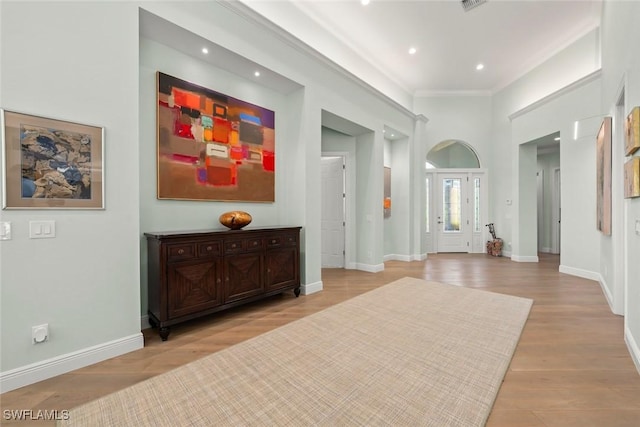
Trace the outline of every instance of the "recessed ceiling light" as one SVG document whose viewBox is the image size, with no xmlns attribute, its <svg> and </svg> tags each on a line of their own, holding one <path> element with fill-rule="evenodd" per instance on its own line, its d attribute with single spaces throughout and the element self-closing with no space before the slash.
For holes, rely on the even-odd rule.
<svg viewBox="0 0 640 427">
<path fill-rule="evenodd" d="M 555 137 L 554 140 L 556 141 L 560 141 L 560 137 Z"/>
<path fill-rule="evenodd" d="M 370 0 L 361 0 L 361 4 L 365 6 L 369 4 L 370 2 Z"/>
<path fill-rule="evenodd" d="M 476 65 L 476 70 L 478 70 L 478 71 L 483 69 L 484 68 L 484 64 L 480 63 Z"/>
<path fill-rule="evenodd" d="M 260 72 L 259 71 L 255 71 L 254 74 L 254 76 L 258 77 L 260 76 Z"/>
<path fill-rule="evenodd" d="M 410 47 L 408 51 L 409 54 L 412 55 L 416 53 L 417 51 L 418 50 L 414 47 Z"/>
<path fill-rule="evenodd" d="M 208 50 L 205 46 L 203 49 L 202 47 L 202 53 L 204 54 L 208 54 L 209 51 Z"/>
</svg>

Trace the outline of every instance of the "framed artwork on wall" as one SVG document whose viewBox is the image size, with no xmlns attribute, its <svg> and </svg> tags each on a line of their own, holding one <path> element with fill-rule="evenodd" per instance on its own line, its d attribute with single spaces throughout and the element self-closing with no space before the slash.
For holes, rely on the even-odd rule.
<svg viewBox="0 0 640 427">
<path fill-rule="evenodd" d="M 634 107 L 628 116 L 625 122 L 625 155 L 631 155 L 640 148 L 640 107 Z"/>
<path fill-rule="evenodd" d="M 100 127 L 10 111 L 1 110 L 2 145 L 4 178 L 3 209 L 104 209 L 104 129 Z"/>
<path fill-rule="evenodd" d="M 275 202 L 275 112 L 270 110 L 157 71 L 157 199 L 213 201 Z"/>
<path fill-rule="evenodd" d="M 624 168 L 624 198 L 631 198 L 640 197 L 640 157 L 633 157 L 625 163 Z"/>
<path fill-rule="evenodd" d="M 383 204 L 384 214 L 384 218 L 389 218 L 391 215 L 391 167 L 384 167 L 384 199 Z"/>
<path fill-rule="evenodd" d="M 597 147 L 596 153 L 597 157 L 596 186 L 597 184 L 597 229 L 606 235 L 611 235 L 611 170 L 612 166 L 611 151 L 612 138 L 611 127 L 612 120 L 611 117 L 605 117 L 598 132 L 596 141 Z"/>
</svg>

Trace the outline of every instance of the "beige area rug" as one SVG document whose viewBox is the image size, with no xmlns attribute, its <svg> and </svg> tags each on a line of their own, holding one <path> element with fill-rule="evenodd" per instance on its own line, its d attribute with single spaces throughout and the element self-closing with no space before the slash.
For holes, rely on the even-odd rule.
<svg viewBox="0 0 640 427">
<path fill-rule="evenodd" d="M 69 419 L 58 425 L 93 426 L 436 426 L 481 426 L 485 424 L 531 308 L 532 300 L 410 278 L 404 278 L 194 362 L 71 410 Z"/>
</svg>

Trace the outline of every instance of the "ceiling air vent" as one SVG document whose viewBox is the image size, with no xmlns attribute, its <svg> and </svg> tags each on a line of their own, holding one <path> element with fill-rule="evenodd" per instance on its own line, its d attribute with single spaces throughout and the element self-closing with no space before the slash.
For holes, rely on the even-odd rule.
<svg viewBox="0 0 640 427">
<path fill-rule="evenodd" d="M 462 6 L 465 11 L 468 11 L 478 6 L 487 2 L 487 0 L 461 0 L 461 2 Z"/>
</svg>

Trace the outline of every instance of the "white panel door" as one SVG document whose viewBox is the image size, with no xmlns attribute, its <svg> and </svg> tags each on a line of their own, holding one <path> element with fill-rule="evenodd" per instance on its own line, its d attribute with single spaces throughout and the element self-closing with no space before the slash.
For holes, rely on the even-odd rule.
<svg viewBox="0 0 640 427">
<path fill-rule="evenodd" d="M 435 195 L 438 202 L 437 221 L 437 252 L 470 252 L 470 241 L 471 237 L 468 211 L 469 207 L 469 200 L 467 194 L 468 181 L 468 176 L 465 172 L 464 174 L 437 174 L 438 193 Z"/>
<path fill-rule="evenodd" d="M 344 183 L 344 161 L 342 157 L 329 157 L 327 158 L 322 158 L 321 167 L 321 173 L 322 179 L 321 186 L 322 190 L 321 233 L 321 263 L 323 268 L 343 268 L 345 264 L 345 258 L 344 254 L 345 246 L 345 215 L 344 196 L 345 192 Z"/>
</svg>

